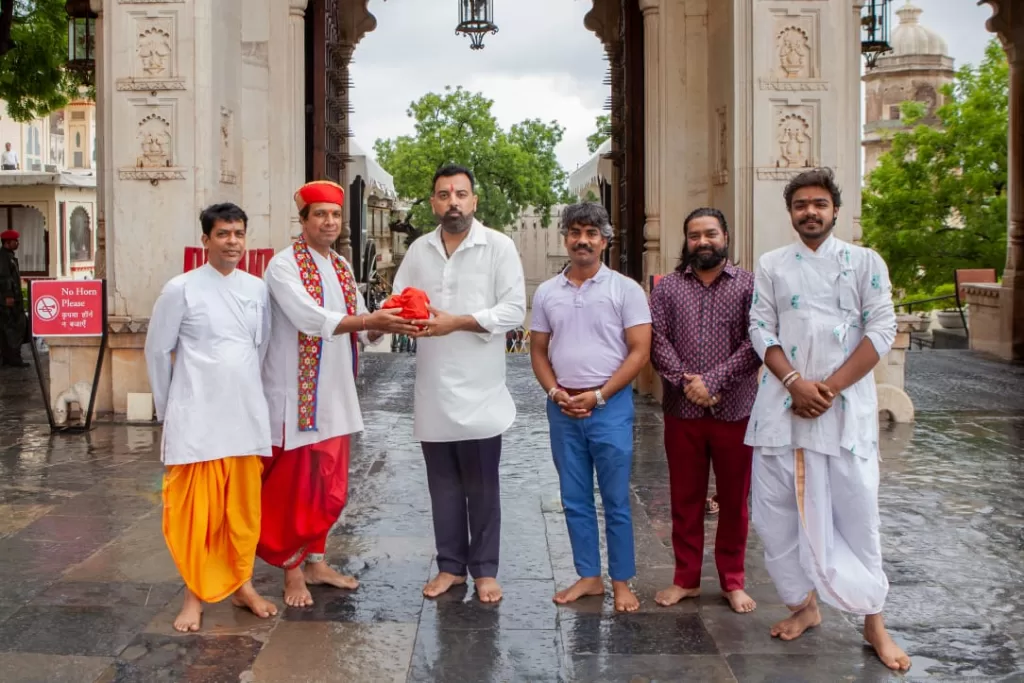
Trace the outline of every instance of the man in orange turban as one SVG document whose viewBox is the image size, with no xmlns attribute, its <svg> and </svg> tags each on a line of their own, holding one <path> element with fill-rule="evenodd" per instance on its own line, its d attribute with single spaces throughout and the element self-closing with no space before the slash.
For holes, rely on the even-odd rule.
<svg viewBox="0 0 1024 683">
<path fill-rule="evenodd" d="M 0 354 L 3 366 L 22 367 L 28 366 L 21 356 L 21 346 L 28 341 L 28 323 L 23 300 L 19 264 L 16 254 L 19 244 L 20 233 L 13 230 L 7 230 L 0 233 L 0 306 Z"/>
<path fill-rule="evenodd" d="M 297 608 L 314 604 L 308 585 L 323 584 L 346 589 L 357 588 L 357 579 L 337 573 L 325 560 L 326 536 L 342 512 L 347 498 L 350 435 L 363 430 L 355 383 L 358 341 L 375 344 L 385 332 L 412 334 L 418 330 L 389 308 L 369 314 L 349 263 L 331 248 L 341 233 L 344 188 L 327 180 L 305 184 L 294 196 L 303 229 L 298 239 L 271 259 L 264 276 L 272 301 L 271 344 L 262 370 L 270 414 L 274 453 L 263 474 L 262 527 L 257 553 L 265 562 L 285 569 L 285 603 Z"/>
</svg>

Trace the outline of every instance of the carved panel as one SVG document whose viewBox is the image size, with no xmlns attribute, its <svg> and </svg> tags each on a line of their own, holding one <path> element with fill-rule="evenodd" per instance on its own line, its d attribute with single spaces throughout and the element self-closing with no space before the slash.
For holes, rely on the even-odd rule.
<svg viewBox="0 0 1024 683">
<path fill-rule="evenodd" d="M 123 180 L 148 180 L 154 183 L 160 180 L 184 179 L 184 171 L 177 166 L 176 142 L 177 134 L 175 105 L 173 100 L 149 97 L 130 100 L 134 106 L 135 115 L 132 166 L 118 169 L 118 177 Z M 126 139 L 122 142 L 127 146 L 130 133 L 126 133 Z"/>
<path fill-rule="evenodd" d="M 829 89 L 829 85 L 827 81 L 813 80 L 790 80 L 790 79 L 760 78 L 758 81 L 760 90 L 770 90 L 788 92 L 813 91 L 825 91 Z"/>
<path fill-rule="evenodd" d="M 775 168 L 806 168 L 816 166 L 818 157 L 818 125 L 815 106 L 811 104 L 775 104 L 773 117 L 775 140 L 775 155 L 772 160 Z"/>
<path fill-rule="evenodd" d="M 130 77 L 117 79 L 116 88 L 120 91 L 164 91 L 185 89 L 184 80 L 180 78 L 176 52 L 176 22 L 177 16 L 174 11 L 152 9 L 144 11 L 133 11 L 129 13 L 134 20 L 134 52 Z"/>
<path fill-rule="evenodd" d="M 220 119 L 220 181 L 226 183 L 233 184 L 237 183 L 237 175 L 235 171 L 234 158 L 234 119 L 233 112 L 229 109 L 222 107 Z"/>
<path fill-rule="evenodd" d="M 775 14 L 772 48 L 772 80 L 799 80 L 820 78 L 820 39 L 818 29 L 816 12 L 795 14 L 781 13 Z"/>
<path fill-rule="evenodd" d="M 715 148 L 713 181 L 717 185 L 727 184 L 729 175 L 728 160 L 728 145 L 729 137 L 727 111 L 727 107 L 723 106 L 716 109 Z"/>
<path fill-rule="evenodd" d="M 172 150 L 173 136 L 171 118 L 163 115 L 158 111 L 154 111 L 141 119 L 138 123 L 136 138 L 139 148 L 135 166 L 142 168 L 159 168 L 172 166 L 173 156 Z"/>
</svg>

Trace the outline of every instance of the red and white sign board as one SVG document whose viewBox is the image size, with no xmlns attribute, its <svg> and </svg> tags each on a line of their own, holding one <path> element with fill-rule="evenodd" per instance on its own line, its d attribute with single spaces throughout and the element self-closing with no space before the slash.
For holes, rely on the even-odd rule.
<svg viewBox="0 0 1024 683">
<path fill-rule="evenodd" d="M 31 283 L 31 314 L 32 335 L 36 337 L 59 336 L 103 336 L 103 289 L 101 280 L 38 280 Z"/>
</svg>

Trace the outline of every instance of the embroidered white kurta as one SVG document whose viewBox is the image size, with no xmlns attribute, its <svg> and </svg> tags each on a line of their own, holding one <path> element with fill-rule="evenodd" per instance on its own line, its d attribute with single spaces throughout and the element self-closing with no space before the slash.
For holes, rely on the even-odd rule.
<svg viewBox="0 0 1024 683">
<path fill-rule="evenodd" d="M 515 420 L 516 408 L 506 386 L 505 333 L 522 325 L 526 310 L 525 278 L 517 249 L 510 238 L 474 220 L 469 233 L 450 258 L 446 257 L 440 228 L 414 242 L 409 248 L 395 277 L 393 290 L 398 293 L 411 286 L 425 291 L 434 307 L 454 315 L 472 315 L 486 333 L 456 332 L 439 338 L 421 337 L 417 340 L 414 433 L 415 439 L 428 442 L 452 442 L 489 438 L 502 434 Z"/>
<path fill-rule="evenodd" d="M 264 278 L 270 293 L 272 326 L 270 344 L 263 366 L 263 381 L 270 412 L 273 444 L 290 450 L 340 436 L 362 431 L 363 425 L 355 384 L 350 334 L 334 335 L 335 330 L 347 313 L 344 297 L 334 266 L 329 259 L 310 248 L 310 253 L 319 271 L 323 287 L 324 306 L 320 307 L 305 288 L 291 245 L 275 255 L 268 264 Z M 323 339 L 316 404 L 316 431 L 298 431 L 298 364 L 300 332 Z M 361 295 L 357 295 L 357 314 L 369 313 Z M 368 338 L 360 332 L 361 341 L 368 343 Z"/>
<path fill-rule="evenodd" d="M 145 344 L 147 368 L 158 420 L 164 421 L 161 456 L 166 465 L 190 464 L 233 456 L 271 455 L 271 438 L 268 408 L 260 377 L 260 364 L 266 352 L 270 331 L 269 297 L 264 282 L 238 269 L 226 277 L 209 265 L 174 277 L 165 285 L 153 309 Z"/>
<path fill-rule="evenodd" d="M 781 346 L 794 369 L 810 381 L 824 381 L 840 368 L 865 336 L 870 340 L 880 357 L 887 355 L 896 335 L 896 323 L 887 268 L 880 256 L 870 249 L 849 244 L 831 236 L 815 252 L 800 242 L 769 252 L 760 258 L 755 274 L 755 288 L 750 316 L 752 346 L 763 360 L 768 347 Z M 863 457 L 877 457 L 878 427 L 876 388 L 872 372 L 837 396 L 832 409 L 816 419 L 799 418 L 792 412 L 789 393 L 771 372 L 764 371 L 750 418 L 745 443 L 762 449 L 765 454 L 787 452 L 797 447 L 837 457 L 842 449 Z"/>
</svg>

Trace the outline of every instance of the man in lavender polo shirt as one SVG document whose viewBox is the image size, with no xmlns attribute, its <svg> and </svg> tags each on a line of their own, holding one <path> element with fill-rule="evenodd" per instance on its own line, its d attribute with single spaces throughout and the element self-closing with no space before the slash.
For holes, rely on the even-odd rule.
<svg viewBox="0 0 1024 683">
<path fill-rule="evenodd" d="M 601 256 L 613 233 L 607 212 L 597 203 L 582 203 L 565 208 L 560 227 L 571 262 L 565 271 L 539 286 L 533 300 L 531 331 L 531 358 L 535 375 L 549 397 L 547 409 L 553 458 L 559 476 L 561 495 L 579 581 L 554 595 L 555 603 L 566 604 L 588 595 L 604 595 L 599 548 L 599 532 L 593 492 L 593 479 L 595 468 L 605 515 L 609 565 L 617 611 L 636 611 L 640 604 L 627 582 L 635 575 L 634 543 L 629 490 L 633 443 L 634 408 L 630 384 L 648 362 L 651 342 L 651 318 L 646 295 L 636 282 L 602 265 Z"/>
</svg>

